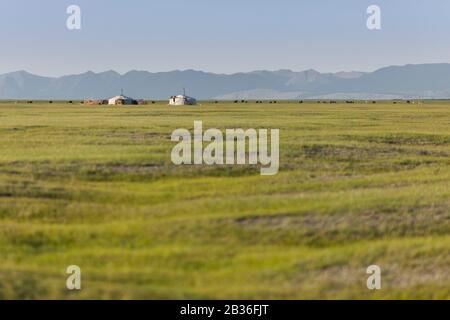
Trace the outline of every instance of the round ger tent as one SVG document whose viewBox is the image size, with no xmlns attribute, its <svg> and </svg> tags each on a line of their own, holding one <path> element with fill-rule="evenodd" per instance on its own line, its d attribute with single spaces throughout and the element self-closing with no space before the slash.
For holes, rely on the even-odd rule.
<svg viewBox="0 0 450 320">
<path fill-rule="evenodd" d="M 196 99 L 185 95 L 179 95 L 175 96 L 172 96 L 169 101 L 169 105 L 179 106 L 182 105 L 196 105 L 197 103 Z"/>
<path fill-rule="evenodd" d="M 138 104 L 136 100 L 129 97 L 123 95 L 119 95 L 112 98 L 108 99 L 108 104 L 111 105 L 134 105 Z"/>
</svg>

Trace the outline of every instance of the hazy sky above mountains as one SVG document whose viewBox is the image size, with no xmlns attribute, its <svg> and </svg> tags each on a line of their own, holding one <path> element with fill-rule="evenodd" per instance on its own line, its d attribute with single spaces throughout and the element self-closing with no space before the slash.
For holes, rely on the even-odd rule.
<svg viewBox="0 0 450 320">
<path fill-rule="evenodd" d="M 301 70 L 313 68 L 323 72 L 330 71 L 353 70 L 370 71 L 386 65 L 416 63 L 450 62 L 450 1 L 440 0 L 270 0 L 94 0 L 1 0 L 0 5 L 2 16 L 0 20 L 0 73 L 23 70 L 42 75 L 58 75 L 83 72 L 88 70 L 101 71 L 112 69 L 121 72 L 132 70 L 165 71 L 177 69 L 192 69 L 224 73 L 265 69 L 286 69 Z M 82 30 L 72 32 L 66 28 L 66 8 L 72 4 L 80 5 L 82 12 Z M 380 5 L 382 12 L 382 31 L 369 31 L 366 26 L 366 8 L 372 4 Z"/>
</svg>

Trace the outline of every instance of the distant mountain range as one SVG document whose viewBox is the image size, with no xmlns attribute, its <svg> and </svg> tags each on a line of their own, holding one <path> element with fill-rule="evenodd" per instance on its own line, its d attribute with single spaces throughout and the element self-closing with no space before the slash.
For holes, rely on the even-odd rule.
<svg viewBox="0 0 450 320">
<path fill-rule="evenodd" d="M 422 64 L 418 65 L 392 66 L 367 73 L 358 72 L 321 73 L 314 70 L 295 72 L 290 70 L 264 71 L 230 74 L 219 74 L 190 70 L 153 73 L 145 71 L 131 71 L 121 75 L 114 71 L 98 73 L 90 72 L 59 77 L 45 77 L 31 74 L 25 71 L 19 71 L 0 75 L 0 99 L 69 99 L 106 98 L 119 94 L 123 88 L 125 94 L 134 98 L 157 99 L 165 99 L 172 95 L 181 93 L 185 87 L 187 94 L 200 99 L 351 99 L 450 98 L 450 64 Z"/>
</svg>

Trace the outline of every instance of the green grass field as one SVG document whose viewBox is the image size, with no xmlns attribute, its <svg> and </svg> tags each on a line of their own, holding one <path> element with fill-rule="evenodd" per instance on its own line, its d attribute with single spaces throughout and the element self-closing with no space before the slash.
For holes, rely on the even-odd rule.
<svg viewBox="0 0 450 320">
<path fill-rule="evenodd" d="M 315 103 L 241 104 L 224 103 L 172 108 L 162 104 L 133 107 L 92 107 L 64 104 L 0 104 L 0 298 L 99 299 L 217 299 L 320 299 L 450 298 L 450 101 L 416 105 L 386 103 L 368 104 L 319 104 Z M 173 166 L 170 159 L 172 130 L 179 128 L 192 129 L 194 120 L 202 120 L 204 128 L 280 128 L 280 173 L 275 176 L 260 176 L 259 168 L 250 166 Z M 371 291 L 366 288 L 366 268 L 374 263 L 382 268 L 382 290 Z M 75 264 L 82 269 L 82 291 L 66 290 L 66 267 Z"/>
</svg>

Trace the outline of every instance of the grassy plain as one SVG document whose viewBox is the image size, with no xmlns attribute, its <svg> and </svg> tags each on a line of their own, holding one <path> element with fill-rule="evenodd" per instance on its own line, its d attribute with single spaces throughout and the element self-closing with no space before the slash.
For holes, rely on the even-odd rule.
<svg viewBox="0 0 450 320">
<path fill-rule="evenodd" d="M 171 108 L 163 104 L 129 107 L 89 107 L 80 105 L 0 103 L 0 298 L 99 299 L 214 298 L 310 299 L 363 298 L 450 298 L 450 102 L 429 103 L 416 105 L 386 103 L 368 104 L 342 104 L 294 103 L 262 104 L 204 103 L 200 106 Z M 194 120 L 203 120 L 204 128 L 280 128 L 280 173 L 270 177 L 259 176 L 259 168 L 245 166 L 173 166 L 170 160 L 170 133 L 177 128 L 192 129 Z M 65 289 L 66 266 L 79 265 L 82 271 L 82 291 L 72 293 Z M 382 269 L 382 289 L 376 292 L 366 289 L 366 267 L 377 263 Z"/>
</svg>

